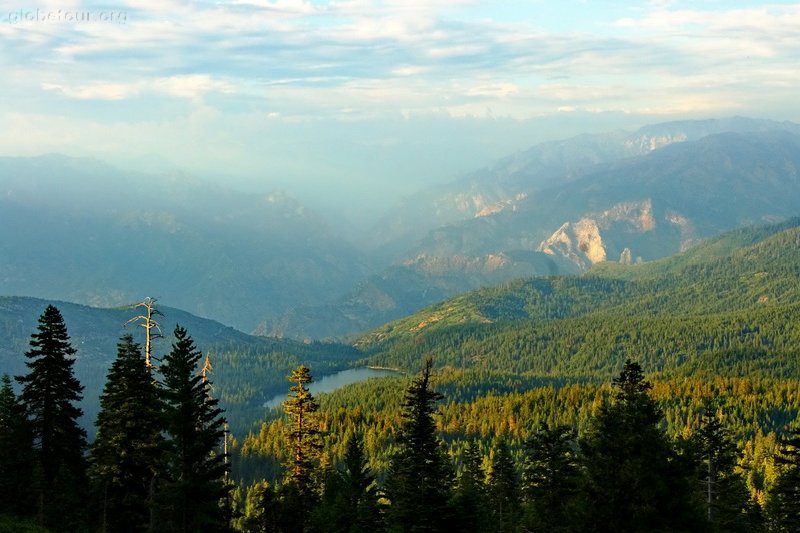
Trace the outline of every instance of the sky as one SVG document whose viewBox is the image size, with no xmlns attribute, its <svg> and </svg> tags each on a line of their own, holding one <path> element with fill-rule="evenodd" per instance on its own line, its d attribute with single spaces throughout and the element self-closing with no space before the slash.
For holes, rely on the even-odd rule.
<svg viewBox="0 0 800 533">
<path fill-rule="evenodd" d="M 352 211 L 382 210 L 394 196 L 453 179 L 544 140 L 681 119 L 740 115 L 800 122 L 800 3 L 701 0 L 682 1 L 394 0 L 303 1 L 299 0 L 204 1 L 142 0 L 116 3 L 0 0 L 0 156 L 27 156 L 53 152 L 101 159 L 134 170 L 176 169 L 257 192 L 279 188 L 304 200 L 332 202 Z"/>
</svg>

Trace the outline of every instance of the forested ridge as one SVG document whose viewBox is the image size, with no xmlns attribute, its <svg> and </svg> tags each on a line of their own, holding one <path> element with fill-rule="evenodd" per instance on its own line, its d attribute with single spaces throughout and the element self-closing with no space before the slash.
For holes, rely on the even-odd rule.
<svg viewBox="0 0 800 533">
<path fill-rule="evenodd" d="M 18 387 L 5 378 L 0 396 L 0 421 L 3 427 L 2 528 L 65 531 L 798 531 L 798 441 L 800 333 L 799 321 L 800 220 L 787 223 L 735 231 L 661 262 L 634 266 L 602 265 L 583 276 L 527 279 L 462 295 L 357 338 L 355 346 L 258 341 L 239 348 L 229 344 L 201 353 L 185 329 L 176 328 L 153 368 L 147 367 L 142 350 L 129 333 L 121 337 L 101 395 L 94 440 L 78 424 L 83 387 L 72 375 L 77 360 L 58 309 L 48 307 L 29 343 L 27 371 L 17 375 Z M 307 389 L 313 374 L 364 364 L 397 368 L 407 375 L 360 382 L 314 398 Z M 44 419 L 44 375 L 59 393 L 59 427 Z M 263 400 L 276 389 L 289 390 L 283 409 L 264 409 Z M 71 435 L 70 439 L 52 441 L 47 431 Z"/>
<path fill-rule="evenodd" d="M 798 391 L 800 332 L 798 325 L 800 232 L 797 219 L 782 224 L 737 230 L 662 261 L 637 266 L 602 265 L 583 276 L 527 279 L 462 295 L 372 331 L 355 342 L 367 355 L 362 362 L 413 372 L 428 355 L 437 363 L 436 387 L 445 397 L 436 426 L 455 465 L 461 465 L 470 442 L 476 440 L 483 461 L 489 463 L 501 439 L 518 462 L 524 462 L 524 444 L 544 422 L 549 428 L 566 425 L 582 436 L 610 395 L 609 380 L 631 359 L 648 371 L 653 384 L 651 395 L 664 414 L 659 426 L 674 439 L 688 438 L 701 428 L 704 413 L 712 412 L 722 421 L 737 452 L 736 469 L 752 502 L 763 509 L 770 493 L 781 473 L 774 460 L 787 429 L 796 425 L 800 405 Z M 321 423 L 328 432 L 330 461 L 341 458 L 349 435 L 362 434 L 371 464 L 379 478 L 389 474 L 396 434 L 401 428 L 402 378 L 357 384 L 321 397 Z M 279 417 L 267 421 L 241 444 L 242 466 L 257 458 L 280 457 L 283 422 Z M 277 462 L 261 461 L 261 476 L 278 476 Z"/>
<path fill-rule="evenodd" d="M 800 300 L 800 231 L 797 219 L 780 225 L 739 230 L 672 258 L 649 264 L 623 267 L 606 264 L 580 277 L 530 279 L 470 293 L 385 326 L 358 339 L 356 344 L 368 354 L 368 363 L 412 369 L 425 354 L 435 354 L 440 365 L 536 375 L 608 378 L 628 356 L 636 359 L 652 371 L 675 375 L 709 372 L 723 375 L 797 377 L 798 345 L 797 305 Z"/>
</svg>

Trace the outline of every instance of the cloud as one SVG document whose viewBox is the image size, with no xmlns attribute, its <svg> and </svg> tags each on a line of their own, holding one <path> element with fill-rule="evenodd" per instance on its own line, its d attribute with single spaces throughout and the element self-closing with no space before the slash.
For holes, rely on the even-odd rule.
<svg viewBox="0 0 800 533">
<path fill-rule="evenodd" d="M 207 75 L 194 74 L 196 75 L 182 75 L 128 83 L 96 82 L 74 86 L 67 86 L 55 83 L 42 83 L 42 90 L 59 93 L 70 98 L 85 100 L 122 100 L 139 96 L 147 92 L 155 93 L 193 100 L 197 100 L 205 94 L 211 92 L 217 92 L 228 94 L 235 92 L 233 85 L 225 81 L 213 78 Z"/>
<path fill-rule="evenodd" d="M 85 146 L 112 154 L 120 150 L 154 152 L 172 149 L 184 154 L 175 158 L 204 166 L 214 156 L 226 167 L 286 169 L 287 176 L 310 172 L 310 155 L 330 135 L 343 145 L 404 147 L 398 139 L 428 139 L 425 116 L 444 122 L 482 124 L 498 139 L 495 128 L 501 118 L 517 125 L 551 116 L 560 121 L 600 117 L 680 117 L 738 113 L 800 120 L 797 60 L 800 55 L 800 5 L 741 1 L 735 9 L 718 2 L 685 8 L 683 2 L 664 0 L 602 9 L 592 2 L 563 1 L 557 9 L 543 3 L 515 0 L 496 4 L 472 1 L 422 0 L 236 0 L 228 2 L 192 2 L 180 0 L 131 0 L 117 8 L 125 14 L 124 24 L 99 20 L 11 23 L 11 12 L 0 12 L 0 68 L 3 72 L 0 101 L 13 103 L 14 118 L 5 121 L 26 134 L 6 136 L 1 144 L 7 154 L 40 141 L 54 149 Z M 340 160 L 335 173 L 376 175 L 357 166 L 360 152 L 354 149 L 351 164 Z M 52 3 L 41 8 L 97 11 L 87 2 Z M 409 126 L 397 134 L 378 136 L 374 131 L 397 120 Z M 442 129 L 456 143 L 462 128 Z M 378 166 L 386 151 L 372 157 Z M 549 126 L 547 134 L 567 130 Z M 271 149 L 279 137 L 283 150 Z M 73 132 L 63 138 L 48 132 Z M 317 172 L 334 172 L 330 164 Z M 524 146 L 509 143 L 510 151 Z"/>
<path fill-rule="evenodd" d="M 73 87 L 69 87 L 54 83 L 42 83 L 42 89 L 62 94 L 68 97 L 78 99 L 101 100 L 122 100 L 138 94 L 141 89 L 141 84 L 136 83 L 132 84 L 98 82 Z"/>
<path fill-rule="evenodd" d="M 677 89 L 680 78 L 704 71 L 707 80 L 733 78 L 719 71 L 736 68 L 743 58 L 766 60 L 744 77 L 762 76 L 765 82 L 787 75 L 797 51 L 799 6 L 768 6 L 710 12 L 682 9 L 670 2 L 654 2 L 611 22 L 618 29 L 614 35 L 553 30 L 541 26 L 534 8 L 528 7 L 515 22 L 498 22 L 489 17 L 458 16 L 476 7 L 468 2 L 377 2 L 359 0 L 318 3 L 296 0 L 255 0 L 210 4 L 179 2 L 131 2 L 125 26 L 109 24 L 61 25 L 29 29 L 13 38 L 28 41 L 27 56 L 63 68 L 32 76 L 30 86 L 79 99 L 120 100 L 152 93 L 195 100 L 209 94 L 262 99 L 286 117 L 310 107 L 317 112 L 336 114 L 346 107 L 352 115 L 374 116 L 381 101 L 385 104 L 384 112 L 437 110 L 449 106 L 460 109 L 476 96 L 506 100 L 512 94 L 525 98 L 525 106 L 511 107 L 508 101 L 497 103 L 504 113 L 533 115 L 547 111 L 551 103 L 547 78 L 566 75 L 570 81 L 559 93 L 575 95 L 575 105 L 586 99 L 581 92 L 599 97 L 596 107 L 621 108 L 627 97 L 668 84 Z M 276 85 L 290 85 L 296 94 L 273 90 Z M 563 96 L 550 112 L 564 106 Z"/>
</svg>

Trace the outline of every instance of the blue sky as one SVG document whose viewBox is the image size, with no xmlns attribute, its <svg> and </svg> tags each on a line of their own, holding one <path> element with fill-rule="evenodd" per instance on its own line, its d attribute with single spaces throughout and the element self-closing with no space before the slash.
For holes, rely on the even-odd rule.
<svg viewBox="0 0 800 533">
<path fill-rule="evenodd" d="M 542 140 L 676 119 L 740 115 L 800 121 L 800 4 L 710 0 L 633 2 L 591 1 L 344 0 L 332 1 L 269 0 L 202 2 L 143 0 L 114 4 L 63 0 L 25 3 L 0 1 L 0 155 L 31 155 L 52 152 L 95 157 L 123 165 L 174 166 L 202 176 L 257 190 L 282 188 L 300 197 L 316 195 L 344 202 L 360 191 L 359 200 L 372 202 L 454 177 Z"/>
</svg>

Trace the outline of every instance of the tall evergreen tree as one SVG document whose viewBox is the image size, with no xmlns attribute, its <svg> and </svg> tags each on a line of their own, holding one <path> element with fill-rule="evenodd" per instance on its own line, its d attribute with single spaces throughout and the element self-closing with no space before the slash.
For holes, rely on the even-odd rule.
<svg viewBox="0 0 800 533">
<path fill-rule="evenodd" d="M 750 532 L 758 529 L 760 521 L 756 507 L 750 498 L 743 478 L 735 472 L 738 458 L 736 447 L 728 432 L 712 409 L 707 407 L 703 414 L 700 427 L 691 440 L 697 455 L 698 475 L 703 493 L 702 498 L 705 504 L 707 522 L 712 530 L 730 532 Z"/>
<path fill-rule="evenodd" d="M 33 445 L 31 429 L 25 414 L 24 406 L 19 402 L 13 390 L 10 377 L 4 373 L 0 390 L 0 514 L 9 513 L 21 516 L 32 515 L 33 509 L 31 478 L 33 474 Z"/>
<path fill-rule="evenodd" d="M 461 469 L 456 484 L 452 500 L 452 507 L 455 515 L 453 530 L 464 533 L 482 533 L 492 529 L 489 499 L 486 483 L 486 475 L 482 466 L 482 455 L 477 440 L 470 440 L 462 455 Z"/>
<path fill-rule="evenodd" d="M 210 532 L 227 530 L 228 518 L 221 503 L 226 499 L 230 487 L 223 482 L 228 468 L 220 448 L 224 434 L 224 419 L 217 400 L 210 397 L 210 383 L 198 373 L 198 364 L 202 356 L 185 329 L 177 325 L 174 333 L 175 341 L 169 354 L 163 357 L 162 366 L 165 428 L 168 436 L 166 460 L 168 477 L 159 496 L 161 506 L 159 520 L 169 530 L 184 532 Z"/>
<path fill-rule="evenodd" d="M 110 368 L 100 402 L 101 408 L 96 421 L 97 437 L 91 448 L 90 473 L 100 501 L 103 531 L 141 531 L 153 527 L 151 512 L 157 477 L 163 469 L 164 440 L 162 436 L 162 411 L 159 391 L 147 367 L 139 345 L 134 343 L 132 335 L 125 335 L 118 345 L 117 357 Z"/>
<path fill-rule="evenodd" d="M 315 484 L 320 453 L 323 447 L 321 434 L 317 417 L 319 406 L 307 386 L 314 381 L 310 369 L 303 365 L 299 365 L 287 379 L 294 384 L 289 390 L 289 397 L 283 404 L 284 410 L 289 417 L 289 437 L 290 455 L 287 465 L 287 482 L 293 484 L 304 498 L 315 499 Z"/>
<path fill-rule="evenodd" d="M 699 531 L 704 527 L 704 520 L 694 497 L 693 470 L 676 453 L 660 426 L 662 417 L 661 411 L 649 394 L 652 385 L 646 381 L 639 363 L 627 361 L 619 377 L 614 379 L 614 402 L 601 407 L 581 444 L 585 459 L 589 496 L 588 529 L 595 531 L 651 532 L 656 531 Z"/>
<path fill-rule="evenodd" d="M 392 531 L 446 531 L 451 519 L 448 503 L 450 496 L 450 486 L 453 475 L 443 447 L 437 436 L 433 416 L 436 410 L 436 404 L 443 396 L 431 388 L 432 361 L 429 357 L 425 363 L 420 377 L 414 379 L 406 393 L 403 403 L 402 424 L 396 441 L 398 448 L 392 458 L 386 482 L 387 494 L 391 502 L 387 512 L 388 527 Z"/>
<path fill-rule="evenodd" d="M 364 451 L 362 436 L 356 433 L 348 439 L 343 467 L 339 469 L 333 469 L 327 477 L 321 505 L 315 514 L 313 530 L 323 532 L 352 533 L 377 533 L 383 530 L 383 521 L 378 500 L 377 484 L 367 465 L 367 458 Z"/>
<path fill-rule="evenodd" d="M 282 404 L 289 419 L 288 438 L 287 442 L 289 454 L 285 466 L 283 485 L 277 491 L 279 503 L 278 510 L 278 531 L 295 532 L 307 531 L 319 502 L 320 490 L 327 470 L 320 468 L 320 455 L 323 447 L 317 412 L 320 407 L 307 387 L 313 380 L 310 369 L 304 365 L 300 365 L 286 378 L 292 383 L 287 400 Z"/>
<path fill-rule="evenodd" d="M 86 447 L 86 433 L 77 422 L 83 411 L 74 404 L 81 400 L 83 387 L 74 376 L 73 369 L 75 351 L 71 344 L 60 310 L 49 304 L 40 318 L 36 333 L 32 334 L 26 364 L 31 371 L 26 375 L 15 377 L 23 386 L 20 397 L 29 418 L 34 439 L 36 474 L 34 479 L 38 500 L 38 513 L 40 522 L 53 529 L 78 530 L 85 519 L 86 471 L 86 461 L 84 455 Z"/>
<path fill-rule="evenodd" d="M 770 492 L 766 507 L 770 530 L 779 533 L 800 532 L 800 430 L 794 430 L 782 439 L 778 454 L 775 459 L 777 464 L 781 465 L 782 471 L 774 487 Z"/>
<path fill-rule="evenodd" d="M 581 530 L 584 507 L 582 495 L 583 477 L 577 447 L 575 430 L 567 426 L 559 426 L 551 428 L 545 424 L 526 442 L 523 466 L 522 493 L 525 504 L 525 522 L 528 528 L 533 531 L 565 532 Z"/>
<path fill-rule="evenodd" d="M 505 437 L 499 441 L 494 450 L 491 470 L 488 477 L 488 484 L 495 530 L 503 533 L 516 531 L 520 521 L 520 500 L 519 481 L 514 460 Z"/>
</svg>

